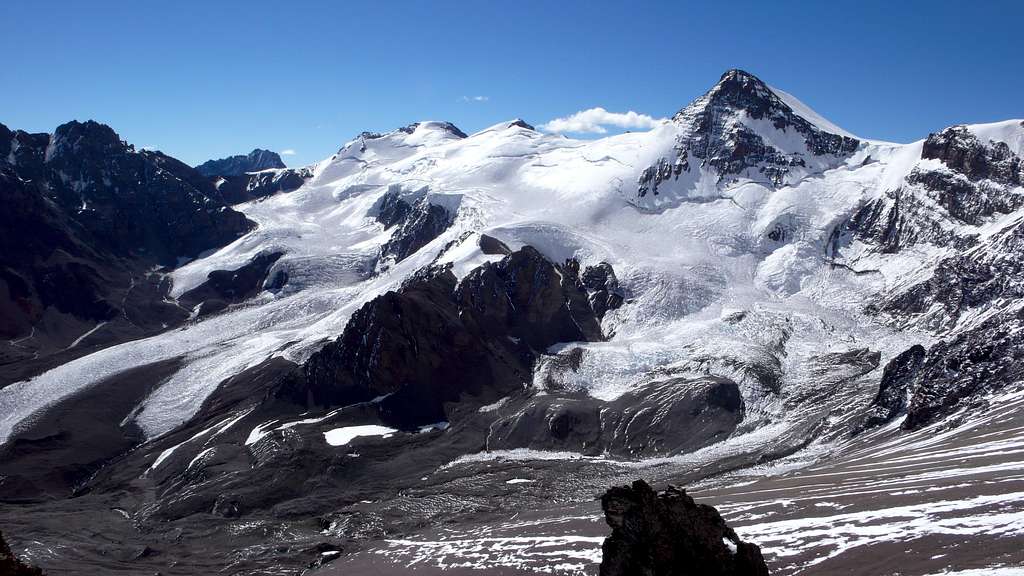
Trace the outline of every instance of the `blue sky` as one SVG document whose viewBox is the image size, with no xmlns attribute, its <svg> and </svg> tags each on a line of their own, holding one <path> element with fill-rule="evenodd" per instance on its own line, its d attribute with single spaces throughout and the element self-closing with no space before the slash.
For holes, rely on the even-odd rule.
<svg viewBox="0 0 1024 576">
<path fill-rule="evenodd" d="M 712 86 L 726 68 L 741 67 L 796 96 L 855 135 L 908 142 L 947 125 L 1024 117 L 1024 60 L 1021 56 L 1023 2 L 718 2 L 484 1 L 350 2 L 34 1 L 8 0 L 1 3 L 0 122 L 14 128 L 47 133 L 66 120 L 91 118 L 112 125 L 129 143 L 157 148 L 190 163 L 247 151 L 255 147 L 296 151 L 285 162 L 297 166 L 327 157 L 361 130 L 384 131 L 422 119 L 450 120 L 468 133 L 516 116 L 538 125 L 594 107 L 667 117 Z"/>
</svg>

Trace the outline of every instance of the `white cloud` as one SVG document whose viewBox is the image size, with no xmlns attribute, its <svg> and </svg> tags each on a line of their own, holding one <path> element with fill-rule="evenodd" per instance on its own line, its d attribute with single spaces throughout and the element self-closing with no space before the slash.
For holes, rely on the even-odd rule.
<svg viewBox="0 0 1024 576">
<path fill-rule="evenodd" d="M 296 151 L 293 149 L 284 149 L 279 152 L 280 155 L 289 156 L 291 156 L 296 155 Z"/>
<path fill-rule="evenodd" d="M 657 119 L 645 114 L 629 111 L 624 113 L 610 112 L 600 106 L 580 111 L 566 117 L 556 118 L 540 126 L 543 131 L 558 133 L 568 132 L 573 133 L 586 133 L 603 134 L 608 132 L 606 126 L 612 126 L 623 129 L 652 129 L 665 120 Z"/>
<path fill-rule="evenodd" d="M 465 102 L 485 102 L 489 100 L 489 96 L 479 95 L 477 96 L 462 96 L 458 101 Z"/>
</svg>

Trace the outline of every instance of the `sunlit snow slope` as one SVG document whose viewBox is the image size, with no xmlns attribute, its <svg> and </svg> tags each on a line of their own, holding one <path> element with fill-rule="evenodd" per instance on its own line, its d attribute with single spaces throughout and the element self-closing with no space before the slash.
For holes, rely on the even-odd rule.
<svg viewBox="0 0 1024 576">
<path fill-rule="evenodd" d="M 423 122 L 384 135 L 362 134 L 313 167 L 314 177 L 298 190 L 237 206 L 259 228 L 224 248 L 172 272 L 175 297 L 202 283 L 210 271 L 238 269 L 260 253 L 285 252 L 271 272 L 287 271 L 285 287 L 168 333 L 107 348 L 0 391 L 0 441 L 41 409 L 96 382 L 139 364 L 183 357 L 183 367 L 152 392 L 132 416 L 150 438 L 165 434 L 188 419 L 223 380 L 276 354 L 299 362 L 342 331 L 353 310 L 431 262 L 450 263 L 458 276 L 490 258 L 477 247 L 480 233 L 496 237 L 513 248 L 530 244 L 556 263 L 575 256 L 583 265 L 610 262 L 627 294 L 627 304 L 603 319 L 610 341 L 586 344 L 580 371 L 560 377 L 602 399 L 616 398 L 656 369 L 729 375 L 739 381 L 748 404 L 743 431 L 789 420 L 789 412 L 813 409 L 797 402 L 817 380 L 812 357 L 868 345 L 882 354 L 881 363 L 912 344 L 934 339 L 930 332 L 899 328 L 862 312 L 877 295 L 905 283 L 951 250 L 922 244 L 913 252 L 885 258 L 854 242 L 841 255 L 829 251 L 836 230 L 867 203 L 902 185 L 921 160 L 921 142 L 904 145 L 858 140 L 823 119 L 793 97 L 759 83 L 736 97 L 729 83 L 748 80 L 732 71 L 706 95 L 654 130 L 586 141 L 539 133 L 520 121 L 502 123 L 465 137 L 449 123 Z M 398 262 L 379 260 L 380 247 L 393 234 L 374 219 L 382 197 L 390 192 L 414 202 L 422 198 L 455 214 L 453 225 L 413 255 Z M 969 128 L 980 137 L 1002 141 L 1021 153 L 1023 131 L 1019 121 Z M 762 382 L 737 366 L 757 364 L 767 357 L 776 362 L 781 395 L 755 394 Z M 860 274 L 856 259 L 875 260 L 877 273 Z M 988 219 L 979 229 L 997 229 L 1013 215 Z"/>
</svg>

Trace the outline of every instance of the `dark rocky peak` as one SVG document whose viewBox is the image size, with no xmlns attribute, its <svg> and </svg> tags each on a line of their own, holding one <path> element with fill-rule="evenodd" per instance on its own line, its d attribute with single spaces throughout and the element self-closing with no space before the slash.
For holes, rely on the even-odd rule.
<svg viewBox="0 0 1024 576">
<path fill-rule="evenodd" d="M 410 126 L 420 126 L 422 125 L 433 129 L 440 130 L 446 133 L 461 139 L 467 137 L 467 134 L 450 122 L 428 122 L 424 123 L 417 123 Z"/>
<path fill-rule="evenodd" d="M 362 132 L 354 139 L 343 146 L 338 153 L 357 148 L 359 152 L 365 152 L 367 146 L 367 142 L 381 139 L 396 135 L 403 136 L 411 135 L 418 129 L 423 126 L 429 129 L 439 130 L 457 138 L 465 138 L 468 136 L 456 126 L 449 122 L 441 122 L 433 121 L 431 122 L 416 122 L 396 129 L 390 132 L 376 132 L 366 131 Z"/>
<path fill-rule="evenodd" d="M 0 162 L 16 167 L 20 177 L 33 180 L 43 177 L 46 167 L 50 166 L 59 171 L 69 168 L 75 169 L 83 163 L 96 165 L 107 162 L 109 158 L 118 158 L 135 152 L 134 147 L 121 140 L 115 131 L 106 125 L 90 120 L 85 122 L 71 121 L 60 126 L 51 134 L 30 134 L 20 130 L 12 131 L 5 126 L 0 129 Z M 65 180 L 69 174 L 65 171 Z"/>
<path fill-rule="evenodd" d="M 929 135 L 922 147 L 922 159 L 939 159 L 948 167 L 973 181 L 987 179 L 1001 184 L 1020 185 L 1024 179 L 1024 166 L 1020 157 L 1013 153 L 1005 142 L 997 141 L 983 142 L 965 126 L 957 125 Z"/>
<path fill-rule="evenodd" d="M 286 167 L 279 155 L 275 152 L 258 148 L 246 155 L 238 155 L 216 160 L 210 160 L 196 167 L 197 171 L 205 176 L 240 176 L 247 173 L 271 169 L 282 169 Z"/>
<path fill-rule="evenodd" d="M 763 118 L 790 109 L 769 87 L 754 75 L 738 69 L 732 69 L 724 73 L 717 84 L 703 96 L 676 114 L 672 119 L 682 119 L 699 110 L 703 110 L 710 106 L 730 108 L 734 110 L 745 110 L 753 118 Z"/>
<path fill-rule="evenodd" d="M 729 70 L 712 89 L 676 114 L 673 119 L 681 128 L 672 157 L 664 157 L 641 173 L 638 180 L 638 197 L 643 198 L 649 194 L 658 195 L 662 183 L 680 178 L 702 167 L 713 167 L 721 180 L 747 179 L 772 187 L 785 185 L 801 175 L 819 172 L 834 165 L 835 159 L 854 153 L 861 141 L 847 135 L 834 133 L 822 128 L 823 123 L 815 114 L 813 119 L 806 118 L 793 109 L 789 103 L 755 76 L 740 70 Z M 764 133 L 766 129 L 799 135 L 794 144 L 774 144 L 775 139 Z"/>
<path fill-rule="evenodd" d="M 860 239 L 876 246 L 884 253 L 895 253 L 918 242 L 964 250 L 977 242 L 976 231 L 951 225 L 949 223 L 978 226 L 1001 214 L 1010 214 L 1024 205 L 1024 196 L 1019 187 L 1024 181 L 1024 162 L 1005 142 L 997 141 L 984 142 L 966 126 L 957 125 L 929 135 L 922 145 L 922 160 L 939 160 L 941 166 L 925 162 L 919 163 L 905 178 L 906 186 L 886 192 L 860 209 L 848 223 L 846 228 Z"/>
<path fill-rule="evenodd" d="M 63 200 L 74 203 L 87 196 L 95 196 L 101 189 L 110 188 L 109 183 L 119 175 L 140 171 L 147 163 L 137 155 L 133 146 L 123 141 L 113 129 L 108 126 L 91 120 L 84 122 L 72 121 L 58 127 L 53 134 L 45 151 L 44 161 L 47 168 L 56 172 L 50 180 L 60 179 L 57 194 Z M 70 191 L 73 198 L 61 193 Z"/>
<path fill-rule="evenodd" d="M 535 127 L 521 119 L 517 118 L 508 123 L 508 128 L 518 127 L 533 131 L 535 131 Z"/>
<path fill-rule="evenodd" d="M 672 486 L 658 494 L 644 480 L 636 480 L 631 486 L 613 487 L 600 497 L 606 520 L 613 533 L 604 541 L 600 576 L 633 576 L 637 575 L 664 576 L 767 576 L 768 569 L 758 546 L 740 540 L 735 531 L 728 526 L 715 508 L 695 502 L 684 490 Z"/>
<path fill-rule="evenodd" d="M 180 257 L 192 257 L 203 251 L 226 244 L 255 226 L 241 214 L 225 208 L 213 185 L 192 168 L 162 153 L 145 151 L 137 152 L 108 126 L 94 121 L 72 121 L 60 126 L 46 139 L 16 131 L 8 145 L 7 163 L 19 179 L 35 182 L 41 192 L 60 209 L 60 218 L 67 218 L 87 233 L 92 246 L 121 257 L 138 258 L 153 263 L 174 265 Z"/>
<path fill-rule="evenodd" d="M 47 162 L 64 154 L 72 153 L 79 156 L 85 156 L 93 158 L 103 154 L 119 154 L 134 151 L 134 147 L 123 141 L 111 127 L 91 120 L 85 122 L 72 121 L 59 126 L 54 133 L 47 156 Z"/>
<path fill-rule="evenodd" d="M 893 252 L 917 242 L 928 242 L 943 246 L 966 246 L 976 241 L 970 231 L 962 232 L 947 225 L 949 221 L 976 227 L 998 214 L 1009 214 L 1024 205 L 1024 196 L 1018 188 L 1024 180 L 1024 162 L 1002 141 L 983 142 L 966 126 L 959 125 L 929 135 L 922 145 L 922 159 L 941 161 L 940 167 L 923 163 L 916 166 L 905 179 L 907 186 L 887 193 L 860 212 L 853 221 L 862 238 L 877 243 L 887 252 Z M 935 210 L 936 203 L 942 210 Z"/>
<path fill-rule="evenodd" d="M 698 131 L 713 130 L 717 116 L 734 116 L 740 112 L 755 120 L 768 119 L 776 129 L 786 131 L 793 128 L 807 139 L 807 150 L 816 155 L 852 152 L 860 141 L 843 135 L 830 133 L 810 119 L 800 115 L 776 92 L 754 75 L 734 68 L 726 72 L 712 89 L 676 114 L 672 120 L 694 122 Z M 833 139 L 822 135 L 826 133 Z"/>
</svg>

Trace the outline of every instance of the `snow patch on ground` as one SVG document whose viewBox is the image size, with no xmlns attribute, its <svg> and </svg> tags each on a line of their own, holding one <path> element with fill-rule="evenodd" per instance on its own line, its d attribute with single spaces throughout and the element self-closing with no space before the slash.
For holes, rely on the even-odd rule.
<svg viewBox="0 0 1024 576">
<path fill-rule="evenodd" d="M 394 429 L 378 425 L 362 425 L 358 426 L 353 426 L 337 428 L 324 432 L 324 436 L 327 443 L 332 446 L 342 446 L 346 445 L 354 439 L 359 437 L 374 436 L 378 436 L 384 438 L 388 438 L 399 431 Z"/>
</svg>

